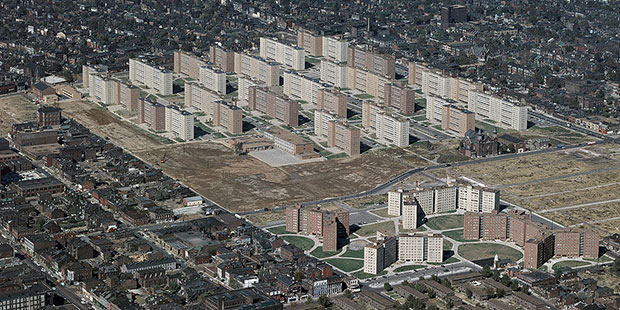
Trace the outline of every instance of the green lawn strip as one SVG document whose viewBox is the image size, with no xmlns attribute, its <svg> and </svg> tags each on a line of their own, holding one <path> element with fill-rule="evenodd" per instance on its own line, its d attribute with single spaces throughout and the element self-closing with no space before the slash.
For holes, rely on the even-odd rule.
<svg viewBox="0 0 620 310">
<path fill-rule="evenodd" d="M 420 269 L 427 267 L 424 265 L 408 265 L 406 266 L 402 266 L 395 269 L 394 270 L 395 273 L 403 272 L 408 271 Z"/>
<path fill-rule="evenodd" d="M 338 254 L 342 251 L 323 251 L 322 245 L 313 250 L 310 254 L 320 259 L 333 256 Z"/>
<path fill-rule="evenodd" d="M 374 96 L 367 94 L 357 94 L 353 96 L 357 97 L 359 99 L 367 99 L 374 98 Z"/>
<path fill-rule="evenodd" d="M 364 263 L 362 260 L 349 259 L 337 258 L 333 258 L 331 259 L 326 259 L 325 261 L 331 265 L 345 272 L 351 272 L 355 270 L 357 270 L 363 267 Z"/>
<path fill-rule="evenodd" d="M 335 159 L 348 157 L 348 156 L 345 152 L 341 153 L 329 155 L 325 158 L 329 159 Z"/>
<path fill-rule="evenodd" d="M 443 250 L 446 251 L 450 251 L 452 248 L 453 244 L 449 241 L 444 239 L 443 242 Z"/>
<path fill-rule="evenodd" d="M 283 236 L 282 239 L 296 246 L 305 251 L 311 249 L 314 245 L 314 241 L 308 238 L 303 237 L 299 236 Z"/>
<path fill-rule="evenodd" d="M 446 259 L 443 262 L 439 263 L 427 263 L 430 265 L 443 265 L 455 263 L 460 262 L 460 260 L 454 257 L 450 257 Z"/>
<path fill-rule="evenodd" d="M 566 261 L 562 261 L 554 264 L 552 268 L 554 270 L 562 268 L 567 268 L 565 267 L 571 268 L 587 266 L 591 265 L 590 263 L 581 261 L 573 260 L 570 260 Z"/>
<path fill-rule="evenodd" d="M 277 235 L 280 234 L 286 234 L 286 226 L 282 225 L 284 226 L 280 226 L 269 228 L 267 230 L 272 233 Z"/>
<path fill-rule="evenodd" d="M 443 230 L 459 228 L 463 227 L 463 215 L 447 215 L 445 216 L 441 216 L 429 218 L 427 222 L 426 221 L 426 226 L 434 230 Z"/>
<path fill-rule="evenodd" d="M 387 222 L 383 222 L 366 225 L 362 227 L 358 230 L 354 232 L 359 235 L 364 237 L 373 236 L 375 235 L 377 231 L 382 232 L 386 231 L 390 233 L 395 233 L 395 226 L 393 221 L 385 221 Z"/>
<path fill-rule="evenodd" d="M 463 237 L 463 229 L 457 229 L 459 230 L 454 230 L 442 232 L 442 235 L 449 238 L 459 242 L 475 242 L 479 240 L 465 240 Z"/>
<path fill-rule="evenodd" d="M 604 256 L 599 257 L 599 259 L 585 258 L 583 258 L 584 260 L 592 262 L 605 263 L 613 261 L 613 259 L 607 256 L 603 255 Z"/>
<path fill-rule="evenodd" d="M 474 261 L 482 259 L 492 258 L 496 255 L 498 255 L 500 259 L 510 259 L 514 262 L 516 262 L 522 258 L 523 254 L 517 250 L 507 246 L 501 244 L 493 243 L 477 243 L 475 244 L 468 244 L 460 245 L 458 249 L 459 255 L 467 260 Z"/>
<path fill-rule="evenodd" d="M 361 280 L 370 278 L 375 277 L 381 276 L 387 274 L 387 272 L 386 271 L 382 271 L 382 272 L 376 275 L 363 272 L 364 271 L 358 271 L 354 273 L 351 274 Z"/>
<path fill-rule="evenodd" d="M 359 250 L 355 251 L 356 250 L 347 249 L 347 251 L 340 257 L 346 257 L 363 259 L 364 257 L 364 252 L 363 250 Z"/>
</svg>

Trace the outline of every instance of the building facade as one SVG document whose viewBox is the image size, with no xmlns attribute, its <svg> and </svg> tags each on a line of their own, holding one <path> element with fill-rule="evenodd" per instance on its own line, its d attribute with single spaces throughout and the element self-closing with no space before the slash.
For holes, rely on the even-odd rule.
<svg viewBox="0 0 620 310">
<path fill-rule="evenodd" d="M 199 68 L 199 80 L 206 88 L 211 90 L 221 95 L 226 95 L 226 73 L 218 68 L 208 65 L 204 65 Z"/>
<path fill-rule="evenodd" d="M 228 50 L 216 45 L 210 47 L 209 54 L 209 58 L 210 62 L 214 64 L 222 70 L 226 72 L 231 72 L 235 71 L 235 52 Z"/>
<path fill-rule="evenodd" d="M 139 105 L 138 112 L 138 119 L 139 123 L 145 123 L 152 129 L 156 131 L 162 131 L 166 130 L 166 125 L 165 118 L 166 114 L 165 107 L 161 104 L 146 98 L 141 98 Z"/>
<path fill-rule="evenodd" d="M 265 83 L 265 86 L 270 87 L 279 85 L 280 71 L 280 65 L 277 63 L 267 61 L 263 58 L 257 56 L 253 56 L 240 53 L 235 53 L 234 62 L 234 72 L 240 75 L 244 75 L 254 79 L 255 80 Z"/>
<path fill-rule="evenodd" d="M 411 114 L 415 112 L 415 92 L 413 89 L 395 84 L 391 83 L 385 85 L 384 90 L 384 101 L 386 106 L 393 107 L 399 110 L 400 113 L 405 114 Z"/>
<path fill-rule="evenodd" d="M 319 79 L 315 79 L 305 76 L 293 71 L 286 71 L 283 75 L 283 90 L 284 94 L 293 99 L 298 100 L 302 100 L 314 104 L 318 104 L 318 93 L 321 88 L 330 87 L 329 85 L 321 83 Z"/>
<path fill-rule="evenodd" d="M 186 75 L 194 79 L 199 79 L 199 71 L 200 67 L 208 65 L 206 61 L 201 58 L 191 53 L 178 50 L 173 52 L 173 72 Z"/>
<path fill-rule="evenodd" d="M 279 96 L 268 89 L 263 87 L 251 86 L 248 90 L 248 105 L 250 109 L 258 111 L 285 123 L 287 126 L 298 126 L 298 119 L 299 103 L 293 100 Z"/>
<path fill-rule="evenodd" d="M 414 234 L 400 234 L 398 240 L 398 260 L 403 261 L 425 262 L 434 263 L 439 263 L 443 262 L 443 237 L 441 234 L 425 233 L 418 233 Z"/>
<path fill-rule="evenodd" d="M 165 113 L 165 130 L 173 134 L 174 136 L 186 141 L 192 140 L 194 137 L 194 117 L 192 113 L 180 109 L 176 106 L 171 104 L 171 105 L 166 106 Z"/>
<path fill-rule="evenodd" d="M 469 185 L 462 185 L 458 187 L 458 208 L 469 212 L 486 213 L 490 213 L 494 211 L 499 211 L 500 199 L 500 191 L 495 189 L 480 187 Z"/>
<path fill-rule="evenodd" d="M 173 76 L 172 72 L 140 59 L 134 58 L 129 58 L 129 78 L 132 83 L 140 83 L 155 90 L 158 93 L 162 95 L 173 95 Z"/>
<path fill-rule="evenodd" d="M 347 78 L 347 68 L 346 64 L 342 64 L 334 62 L 324 59 L 322 59 L 320 65 L 320 72 L 321 76 L 320 79 L 325 83 L 331 84 L 336 87 L 343 88 L 348 87 Z"/>
<path fill-rule="evenodd" d="M 470 91 L 468 97 L 468 102 L 467 106 L 469 110 L 475 113 L 481 119 L 489 119 L 495 121 L 499 126 L 519 130 L 523 130 L 527 129 L 527 123 L 528 113 L 527 106 L 520 105 L 516 103 L 505 100 L 493 95 L 487 94 L 480 91 Z"/>
<path fill-rule="evenodd" d="M 360 132 L 359 128 L 357 128 L 345 122 L 337 120 L 332 120 L 328 122 L 328 143 L 327 143 L 329 147 L 337 147 L 343 150 L 347 155 L 352 156 L 360 154 Z"/>
<path fill-rule="evenodd" d="M 384 113 L 378 113 L 376 116 L 376 127 L 375 125 L 377 139 L 381 143 L 389 145 L 395 145 L 399 147 L 403 147 L 409 145 L 409 120 L 395 115 Z"/>
<path fill-rule="evenodd" d="M 347 118 L 347 95 L 344 94 L 337 90 L 333 89 L 322 88 L 317 91 L 317 98 L 316 102 L 318 109 L 322 110 L 326 110 L 332 112 L 341 118 Z"/>
<path fill-rule="evenodd" d="M 272 60 L 282 64 L 295 70 L 305 70 L 305 50 L 302 48 L 284 43 L 272 38 L 260 37 L 260 55 L 262 58 Z"/>
<path fill-rule="evenodd" d="M 390 55 L 376 53 L 358 47 L 350 46 L 347 50 L 347 66 L 362 69 L 376 75 L 382 76 L 391 79 L 395 79 L 395 57 Z"/>
</svg>

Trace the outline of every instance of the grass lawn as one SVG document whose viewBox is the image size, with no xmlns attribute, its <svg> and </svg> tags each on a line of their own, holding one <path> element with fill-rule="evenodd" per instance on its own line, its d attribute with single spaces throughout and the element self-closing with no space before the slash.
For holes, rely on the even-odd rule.
<svg viewBox="0 0 620 310">
<path fill-rule="evenodd" d="M 316 249 L 309 253 L 319 259 L 320 259 L 333 256 L 338 254 L 342 251 L 323 251 L 323 250 L 322 246 L 318 246 Z"/>
<path fill-rule="evenodd" d="M 374 277 L 381 276 L 387 274 L 387 272 L 386 271 L 382 271 L 382 272 L 376 275 L 363 272 L 364 271 L 359 271 L 351 274 L 359 279 L 366 279 Z"/>
<path fill-rule="evenodd" d="M 355 231 L 355 233 L 361 236 L 365 236 L 366 237 L 375 235 L 377 231 L 383 232 L 386 231 L 390 233 L 395 233 L 395 226 L 393 221 L 385 221 L 387 222 L 383 222 L 362 226 L 359 230 Z"/>
<path fill-rule="evenodd" d="M 449 241 L 444 239 L 443 242 L 443 249 L 444 251 L 448 251 L 452 249 L 453 244 Z"/>
<path fill-rule="evenodd" d="M 584 258 L 584 260 L 588 261 L 593 262 L 605 263 L 613 261 L 613 259 L 608 256 L 604 255 L 600 257 L 599 258 L 599 259 Z"/>
<path fill-rule="evenodd" d="M 357 94 L 353 96 L 357 97 L 359 99 L 366 99 L 375 98 L 371 95 L 367 94 Z"/>
<path fill-rule="evenodd" d="M 308 238 L 299 236 L 283 236 L 282 239 L 296 246 L 305 251 L 311 249 L 314 245 L 314 241 Z"/>
<path fill-rule="evenodd" d="M 427 264 L 434 265 L 443 265 L 455 263 L 460 262 L 460 260 L 454 257 L 450 257 L 446 259 L 442 262 L 440 263 L 430 263 L 430 262 Z"/>
<path fill-rule="evenodd" d="M 378 209 L 370 211 L 372 213 L 382 217 L 389 218 L 397 217 L 398 216 L 390 215 L 388 213 L 388 208 L 380 208 L 382 209 Z"/>
<path fill-rule="evenodd" d="M 347 251 L 340 257 L 347 257 L 363 259 L 364 257 L 364 252 L 363 250 L 359 250 L 355 251 L 356 250 L 347 249 Z"/>
<path fill-rule="evenodd" d="M 463 215 L 447 215 L 445 216 L 433 217 L 428 219 L 426 226 L 434 230 L 443 230 L 459 228 L 463 227 Z"/>
<path fill-rule="evenodd" d="M 555 270 L 561 268 L 566 268 L 564 267 L 572 268 L 586 266 L 590 265 L 590 263 L 586 262 L 579 261 L 575 260 L 567 260 L 569 261 L 564 261 L 554 264 L 552 268 Z"/>
<path fill-rule="evenodd" d="M 350 272 L 362 268 L 364 263 L 362 260 L 347 259 L 337 258 L 331 258 L 333 259 L 329 259 L 325 260 L 326 262 L 339 269 L 345 272 Z"/>
<path fill-rule="evenodd" d="M 421 265 L 408 265 L 406 266 L 402 266 L 395 269 L 394 272 L 398 273 L 401 272 L 409 271 L 414 270 L 425 268 L 427 266 Z"/>
<path fill-rule="evenodd" d="M 455 230 L 443 232 L 441 233 L 446 237 L 447 237 L 456 241 L 463 242 L 475 242 L 478 240 L 465 240 L 463 237 L 463 229 L 457 229 L 459 230 Z"/>
<path fill-rule="evenodd" d="M 275 227 L 269 228 L 267 230 L 272 233 L 277 235 L 280 234 L 286 234 L 286 226 L 279 226 Z M 444 243 L 445 245 L 445 240 Z"/>
<path fill-rule="evenodd" d="M 519 260 L 523 257 L 522 253 L 510 247 L 504 245 L 493 243 L 478 243 L 476 244 L 467 244 L 459 246 L 458 251 L 459 255 L 468 260 L 473 261 L 483 259 L 492 258 L 497 254 L 500 259 L 510 259 L 515 262 Z"/>
<path fill-rule="evenodd" d="M 348 156 L 345 152 L 341 153 L 329 155 L 325 158 L 329 159 L 335 159 L 348 157 Z"/>
</svg>

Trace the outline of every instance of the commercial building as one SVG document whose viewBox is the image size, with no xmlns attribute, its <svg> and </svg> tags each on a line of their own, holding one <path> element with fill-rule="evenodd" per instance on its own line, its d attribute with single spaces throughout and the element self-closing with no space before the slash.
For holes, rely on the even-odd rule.
<svg viewBox="0 0 620 310">
<path fill-rule="evenodd" d="M 41 284 L 36 284 L 28 288 L 12 291 L 12 290 L 0 292 L 0 310 L 37 310 L 46 308 L 47 302 L 47 296 L 48 290 Z"/>
<path fill-rule="evenodd" d="M 376 128 L 376 123 L 377 115 L 383 111 L 383 106 L 372 101 L 363 101 L 362 104 L 362 128 Z"/>
<path fill-rule="evenodd" d="M 360 154 L 360 129 L 350 125 L 346 122 L 341 121 L 337 120 L 331 120 L 328 124 L 328 147 L 337 147 L 343 150 L 347 155 L 351 156 Z"/>
<path fill-rule="evenodd" d="M 470 91 L 468 97 L 468 109 L 476 114 L 481 119 L 489 119 L 495 122 L 500 126 L 518 130 L 522 130 L 527 129 L 527 121 L 528 115 L 527 106 L 522 105 L 502 99 L 496 96 L 477 91 Z"/>
<path fill-rule="evenodd" d="M 82 65 L 82 87 L 85 88 L 89 88 L 90 86 L 90 75 L 94 73 L 98 74 L 102 74 L 107 73 L 108 69 L 108 67 L 104 65 L 84 64 L 86 65 Z"/>
<path fill-rule="evenodd" d="M 495 210 L 499 211 L 500 199 L 500 191 L 495 189 L 480 187 L 469 185 L 462 185 L 458 187 L 458 208 L 469 212 L 486 213 L 490 213 Z"/>
<path fill-rule="evenodd" d="M 258 111 L 285 123 L 287 126 L 298 126 L 298 114 L 299 106 L 298 102 L 284 97 L 279 96 L 268 89 L 264 87 L 251 86 L 248 90 L 248 105 L 250 109 Z"/>
<path fill-rule="evenodd" d="M 265 59 L 269 59 L 278 62 L 295 70 L 305 70 L 305 52 L 303 48 L 287 44 L 271 38 L 261 37 L 260 40 L 260 56 Z"/>
<path fill-rule="evenodd" d="M 212 118 L 213 113 L 213 106 L 218 100 L 223 100 L 223 96 L 209 89 L 202 84 L 196 81 L 185 82 L 184 97 L 184 103 L 186 107 L 193 107 L 199 109 L 205 113 Z"/>
<path fill-rule="evenodd" d="M 384 99 L 385 105 L 389 107 L 393 107 L 399 110 L 403 114 L 411 114 L 415 112 L 415 91 L 410 88 L 392 83 L 384 85 Z"/>
<path fill-rule="evenodd" d="M 364 247 L 364 267 L 363 272 L 371 274 L 377 274 L 382 272 L 386 268 L 393 264 L 397 259 L 397 241 L 395 236 L 387 236 L 377 231 L 377 241 L 373 243 L 369 244 Z"/>
<path fill-rule="evenodd" d="M 344 88 L 348 87 L 347 78 L 347 68 L 346 64 L 338 63 L 333 62 L 322 58 L 320 65 L 321 81 L 336 86 L 334 87 Z"/>
<path fill-rule="evenodd" d="M 191 53 L 178 50 L 173 52 L 173 72 L 186 75 L 194 79 L 199 79 L 199 71 L 200 67 L 208 65 L 206 61 L 201 58 Z"/>
<path fill-rule="evenodd" d="M 264 83 L 266 87 L 279 86 L 280 70 L 280 65 L 277 63 L 267 61 L 261 57 L 248 55 L 240 53 L 235 53 L 234 59 L 234 72 L 240 75 L 244 75 Z"/>
<path fill-rule="evenodd" d="M 347 96 L 339 91 L 334 89 L 322 88 L 317 91 L 317 99 L 315 103 L 317 104 L 317 108 L 321 110 L 326 110 L 332 112 L 338 116 L 338 117 L 345 118 L 347 117 Z"/>
<path fill-rule="evenodd" d="M 445 7 L 441 8 L 441 24 L 444 28 L 454 23 L 458 23 L 467 22 L 467 10 L 466 6 L 455 4 L 457 5 L 452 5 Z"/>
<path fill-rule="evenodd" d="M 274 128 L 265 132 L 265 137 L 274 142 L 274 147 L 288 153 L 299 157 L 302 159 L 311 159 L 320 157 L 320 154 L 315 152 L 313 142 L 305 139 L 286 130 L 279 128 Z"/>
<path fill-rule="evenodd" d="M 409 120 L 396 115 L 381 112 L 376 115 L 376 124 L 375 126 L 377 139 L 380 143 L 402 147 L 409 145 L 409 126 L 410 128 Z"/>
<path fill-rule="evenodd" d="M 398 240 L 398 260 L 401 261 L 427 262 L 432 263 L 439 263 L 443 262 L 443 237 L 441 234 L 425 233 L 417 233 L 413 234 L 400 234 Z"/>
<path fill-rule="evenodd" d="M 166 130 L 165 113 L 165 106 L 157 102 L 147 98 L 141 98 L 139 103 L 138 114 L 138 119 L 139 123 L 145 123 L 152 129 L 156 131 L 161 131 Z"/>
<path fill-rule="evenodd" d="M 38 125 L 41 127 L 47 127 L 56 126 L 60 125 L 61 119 L 61 110 L 60 108 L 43 105 L 37 109 L 37 113 Z"/>
<path fill-rule="evenodd" d="M 579 231 L 566 230 L 562 231 L 557 231 L 555 235 L 555 255 L 565 257 L 582 257 L 592 259 L 597 259 L 599 255 L 599 244 L 600 238 L 599 234 L 591 231 Z"/>
<path fill-rule="evenodd" d="M 239 134 L 243 132 L 243 112 L 239 107 L 232 105 L 227 102 L 222 100 L 214 101 L 213 108 L 213 113 L 212 120 L 214 125 L 223 127 L 227 131 L 233 134 Z"/>
<path fill-rule="evenodd" d="M 194 117 L 192 113 L 180 109 L 176 106 L 171 104 L 171 105 L 166 106 L 165 113 L 165 130 L 173 134 L 177 137 L 186 141 L 188 141 L 194 138 Z"/>
<path fill-rule="evenodd" d="M 286 232 L 299 233 L 310 235 L 315 235 L 322 239 L 324 251 L 336 251 L 339 245 L 338 238 L 346 238 L 350 235 L 349 224 L 349 212 L 345 210 L 328 211 L 319 209 L 321 207 L 311 208 L 304 208 L 300 206 L 286 207 Z"/>
<path fill-rule="evenodd" d="M 328 136 L 329 125 L 330 121 L 339 119 L 339 117 L 333 113 L 328 111 L 318 109 L 314 111 L 314 133 L 316 136 L 323 137 L 327 138 Z"/>
<path fill-rule="evenodd" d="M 308 77 L 293 71 L 286 71 L 283 75 L 283 93 L 292 99 L 305 101 L 316 105 L 318 101 L 318 95 L 319 89 L 326 87 L 331 87 L 327 84 L 320 83 L 320 80 Z"/>
<path fill-rule="evenodd" d="M 233 72 L 235 68 L 235 53 L 232 51 L 223 48 L 219 46 L 215 45 L 216 46 L 210 46 L 209 54 L 209 58 L 210 62 L 214 64 L 222 70 L 226 72 Z"/>
<path fill-rule="evenodd" d="M 307 53 L 313 56 L 323 56 L 323 36 L 309 30 L 299 29 L 297 32 L 297 46 L 304 49 Z"/>
<path fill-rule="evenodd" d="M 47 96 L 51 96 L 56 94 L 56 92 L 54 88 L 48 84 L 44 82 L 37 82 L 39 83 L 35 83 L 32 87 L 32 92 L 35 97 L 42 100 Z"/>
<path fill-rule="evenodd" d="M 362 69 L 376 75 L 382 76 L 391 79 L 395 79 L 395 57 L 391 55 L 381 54 L 366 50 L 358 47 L 350 46 L 347 50 L 347 66 Z"/>
<path fill-rule="evenodd" d="M 324 36 L 322 39 L 322 56 L 326 58 L 335 62 L 340 63 L 347 61 L 348 43 L 347 41 L 337 37 Z"/>
<path fill-rule="evenodd" d="M 218 94 L 225 95 L 226 93 L 226 73 L 212 66 L 208 65 L 204 65 L 199 68 L 199 80 L 206 88 L 218 93 Z"/>
<path fill-rule="evenodd" d="M 173 76 L 172 72 L 140 59 L 130 58 L 129 61 L 129 78 L 131 82 L 143 84 L 153 89 L 161 95 L 171 95 L 173 92 Z"/>
<path fill-rule="evenodd" d="M 372 96 L 382 99 L 384 99 L 385 91 L 385 85 L 389 84 L 393 81 L 387 77 L 362 69 L 363 68 L 351 67 L 350 66 L 346 68 L 346 83 L 348 88 L 356 89 Z"/>
</svg>

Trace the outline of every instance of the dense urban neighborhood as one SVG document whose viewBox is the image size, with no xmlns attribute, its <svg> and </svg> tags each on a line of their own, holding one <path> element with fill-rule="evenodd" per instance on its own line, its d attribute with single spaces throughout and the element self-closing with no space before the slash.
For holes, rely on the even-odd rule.
<svg viewBox="0 0 620 310">
<path fill-rule="evenodd" d="M 0 310 L 75 309 L 207 309 L 212 310 L 355 309 L 528 309 L 604 310 L 620 308 L 620 4 L 617 0 L 559 1 L 311 1 L 307 0 L 133 1 L 0 0 Z"/>
</svg>

